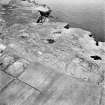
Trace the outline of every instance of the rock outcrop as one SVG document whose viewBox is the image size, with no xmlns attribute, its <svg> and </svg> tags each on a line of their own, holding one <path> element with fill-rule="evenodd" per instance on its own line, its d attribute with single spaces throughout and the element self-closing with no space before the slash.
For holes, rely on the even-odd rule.
<svg viewBox="0 0 105 105">
<path fill-rule="evenodd" d="M 6 48 L 8 49 L 12 49 L 16 50 L 17 55 L 22 55 L 20 56 L 32 62 L 38 61 L 50 67 L 55 69 L 59 72 L 64 73 L 71 76 L 78 78 L 95 83 L 99 83 L 103 78 L 105 59 L 105 51 L 103 43 L 99 42 L 99 44 L 97 47 L 96 43 L 92 37 L 90 37 L 91 33 L 91 32 L 83 30 L 83 29 L 76 28 L 72 28 L 66 29 L 63 27 L 67 24 L 65 23 L 51 23 L 39 24 L 35 25 L 31 23 L 26 25 L 16 24 L 13 25 L 7 29 L 5 35 L 2 35 L 1 38 L 3 37 L 8 47 Z M 48 39 L 49 40 L 53 40 L 53 43 L 49 43 Z"/>
</svg>

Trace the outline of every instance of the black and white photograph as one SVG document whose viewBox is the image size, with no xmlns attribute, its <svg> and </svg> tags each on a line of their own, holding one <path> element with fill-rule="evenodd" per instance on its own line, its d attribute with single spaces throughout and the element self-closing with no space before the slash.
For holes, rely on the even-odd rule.
<svg viewBox="0 0 105 105">
<path fill-rule="evenodd" d="M 105 105 L 105 0 L 0 0 L 0 105 Z"/>
</svg>

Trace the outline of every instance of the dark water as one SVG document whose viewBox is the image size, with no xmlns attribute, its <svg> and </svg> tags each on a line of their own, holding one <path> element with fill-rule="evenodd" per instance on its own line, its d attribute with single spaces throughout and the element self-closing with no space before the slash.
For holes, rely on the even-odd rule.
<svg viewBox="0 0 105 105">
<path fill-rule="evenodd" d="M 94 35 L 95 33 L 96 39 L 96 40 L 105 41 L 104 28 L 103 10 L 103 8 L 104 6 L 102 0 L 73 0 L 44 0 L 42 1 L 40 0 L 41 3 L 44 3 L 48 5 L 52 8 L 53 12 L 52 13 L 53 16 L 57 17 L 57 20 L 60 21 L 70 23 L 71 26 L 73 27 L 77 27 L 85 29 L 91 31 Z M 8 10 L 4 13 L 8 13 L 3 15 L 3 17 L 6 19 L 10 19 L 8 20 L 12 22 L 13 23 L 14 21 L 18 21 L 15 19 L 15 15 L 16 15 L 20 14 L 21 16 L 21 13 L 18 13 L 18 12 L 14 14 L 14 15 L 13 17 L 10 10 Z M 25 18 L 20 20 L 19 20 L 22 24 L 23 23 L 25 22 Z M 30 13 L 29 15 L 31 15 Z"/>
<path fill-rule="evenodd" d="M 79 27 L 90 31 L 94 33 L 97 39 L 98 40 L 105 41 L 104 31 L 104 27 L 103 10 L 104 6 L 103 4 L 103 0 L 38 0 L 42 3 L 45 3 L 49 5 L 53 10 L 53 15 L 59 18 L 58 20 L 70 23 L 71 26 L 74 27 Z"/>
</svg>

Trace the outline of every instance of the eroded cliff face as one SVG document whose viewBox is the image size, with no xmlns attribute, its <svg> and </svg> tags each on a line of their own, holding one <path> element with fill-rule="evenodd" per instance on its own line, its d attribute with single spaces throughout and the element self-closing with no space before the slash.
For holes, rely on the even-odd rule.
<svg viewBox="0 0 105 105">
<path fill-rule="evenodd" d="M 90 105 L 104 105 L 105 95 L 104 96 L 105 84 L 105 43 L 101 42 L 97 43 L 94 38 L 94 35 L 90 32 L 83 29 L 77 28 L 73 28 L 66 23 L 58 22 L 46 22 L 42 24 L 38 24 L 33 22 L 33 18 L 28 17 L 25 24 L 21 24 L 21 22 L 16 21 L 7 27 L 8 21 L 4 20 L 1 16 L 0 25 L 0 70 L 10 76 L 9 81 L 2 77 L 0 77 L 2 81 L 0 81 L 0 91 L 2 87 L 3 88 L 1 83 L 4 79 L 8 83 L 12 81 L 9 87 L 0 94 L 0 105 L 7 104 L 7 103 L 11 104 L 22 105 L 36 105 Z M 18 20 L 28 16 L 28 13 L 24 11 L 17 11 L 21 9 L 19 8 L 11 12 L 13 13 L 22 13 L 17 15 L 18 18 L 14 19 Z M 13 101 L 9 98 L 11 94 L 15 96 Z M 21 94 L 25 91 L 23 95 L 27 96 L 21 100 Z M 21 90 L 19 93 L 20 99 L 17 94 L 17 90 Z M 12 88 L 14 92 L 10 92 Z M 22 87 L 26 87 L 23 90 Z M 34 91 L 38 91 L 35 93 Z"/>
</svg>

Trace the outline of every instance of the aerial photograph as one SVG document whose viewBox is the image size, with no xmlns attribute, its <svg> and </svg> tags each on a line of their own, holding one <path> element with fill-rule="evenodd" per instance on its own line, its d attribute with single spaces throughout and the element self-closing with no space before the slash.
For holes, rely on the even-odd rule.
<svg viewBox="0 0 105 105">
<path fill-rule="evenodd" d="M 105 1 L 103 0 L 0 0 L 0 105 L 105 105 Z"/>
</svg>

